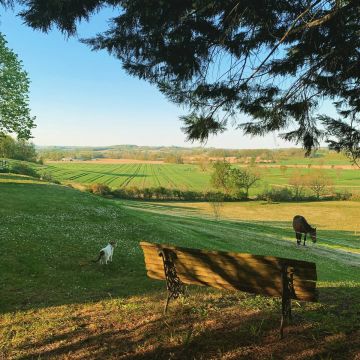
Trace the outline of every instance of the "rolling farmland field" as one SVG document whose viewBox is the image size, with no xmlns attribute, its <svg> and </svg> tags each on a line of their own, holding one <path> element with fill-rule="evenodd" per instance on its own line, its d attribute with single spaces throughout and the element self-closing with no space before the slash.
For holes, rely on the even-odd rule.
<svg viewBox="0 0 360 360">
<path fill-rule="evenodd" d="M 190 164 L 168 164 L 138 163 L 108 164 L 73 162 L 75 163 L 52 163 L 41 167 L 40 171 L 48 173 L 54 178 L 63 183 L 74 183 L 88 185 L 86 184 L 100 183 L 105 184 L 114 189 L 135 186 L 139 188 L 156 187 L 160 186 L 175 189 L 198 191 L 204 191 L 211 190 L 210 178 L 211 176 L 211 167 L 206 171 L 202 171 L 199 166 Z M 286 186 L 294 171 L 303 174 L 319 170 L 311 168 L 294 168 L 290 166 L 282 169 L 278 167 L 257 167 L 256 171 L 260 172 L 261 180 L 256 188 L 251 189 L 251 196 L 260 192 L 267 186 Z M 360 170 L 356 169 L 338 169 L 322 169 L 324 173 L 332 178 L 336 190 L 360 191 Z"/>
<path fill-rule="evenodd" d="M 58 164 L 51 164 L 46 167 L 46 172 L 50 173 L 54 178 L 62 182 L 70 182 L 84 184 L 100 183 L 105 184 L 112 188 L 130 187 L 135 186 L 141 188 L 163 186 L 161 187 L 172 188 L 191 190 L 205 190 L 210 188 L 210 172 L 202 172 L 197 165 L 162 164 L 140 163 L 116 164 L 99 164 L 77 163 Z"/>
</svg>

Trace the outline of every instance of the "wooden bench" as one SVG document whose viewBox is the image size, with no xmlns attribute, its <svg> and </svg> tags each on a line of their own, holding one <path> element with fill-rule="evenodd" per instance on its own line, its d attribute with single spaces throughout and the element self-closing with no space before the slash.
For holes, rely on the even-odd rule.
<svg viewBox="0 0 360 360">
<path fill-rule="evenodd" d="M 166 280 L 168 294 L 164 312 L 165 314 L 170 300 L 178 297 L 184 293 L 184 284 L 189 284 L 214 287 L 214 288 L 244 291 L 249 293 L 282 298 L 282 313 L 280 327 L 280 336 L 283 337 L 284 321 L 291 318 L 291 299 L 302 301 L 316 302 L 318 298 L 316 287 L 317 276 L 315 263 L 290 259 L 268 256 L 263 256 L 241 253 L 214 251 L 177 247 L 161 244 L 142 242 L 139 244 L 143 249 L 147 274 L 150 278 L 162 280 Z"/>
</svg>

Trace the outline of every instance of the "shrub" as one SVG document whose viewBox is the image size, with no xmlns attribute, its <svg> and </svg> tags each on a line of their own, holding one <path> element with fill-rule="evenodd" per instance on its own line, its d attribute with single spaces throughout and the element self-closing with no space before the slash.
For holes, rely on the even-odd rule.
<svg viewBox="0 0 360 360">
<path fill-rule="evenodd" d="M 161 187 L 156 187 L 152 189 L 152 193 L 153 193 L 156 199 L 171 199 L 172 197 L 172 191 L 164 187 L 159 186 Z"/>
<path fill-rule="evenodd" d="M 219 220 L 221 215 L 221 213 L 224 203 L 224 196 L 222 193 L 218 192 L 219 193 L 211 193 L 211 195 L 209 197 L 209 202 L 213 212 L 215 220 Z"/>
<path fill-rule="evenodd" d="M 357 193 L 353 193 L 350 199 L 352 201 L 360 201 L 360 192 L 355 192 Z"/>
<path fill-rule="evenodd" d="M 325 195 L 330 191 L 333 184 L 332 180 L 327 174 L 322 171 L 317 171 L 315 172 L 307 175 L 306 179 L 308 188 L 313 192 L 317 199 L 319 201 L 321 197 Z"/>
<path fill-rule="evenodd" d="M 60 184 L 60 181 L 59 181 L 55 179 L 54 179 L 52 175 L 48 173 L 42 173 L 40 179 L 42 180 L 56 184 Z"/>
<path fill-rule="evenodd" d="M 153 195 L 153 189 L 151 188 L 144 188 L 143 191 L 143 198 L 146 199 L 151 199 Z"/>
<path fill-rule="evenodd" d="M 113 195 L 118 198 L 122 198 L 124 199 L 128 198 L 128 195 L 126 190 L 122 188 L 119 188 L 113 191 Z"/>
<path fill-rule="evenodd" d="M 295 200 L 299 200 L 303 198 L 305 188 L 307 185 L 307 177 L 303 175 L 302 175 L 300 171 L 296 170 L 297 171 L 294 171 L 289 179 L 289 185 L 291 185 L 293 193 Z"/>
<path fill-rule="evenodd" d="M 340 191 L 335 193 L 333 197 L 335 201 L 336 200 L 339 200 L 344 201 L 349 200 L 351 199 L 353 195 L 347 190 L 343 191 Z"/>
<path fill-rule="evenodd" d="M 25 164 L 21 163 L 11 164 L 11 170 L 9 171 L 15 174 L 28 175 L 26 176 L 36 177 L 38 178 L 39 176 L 36 170 L 33 168 Z"/>
<path fill-rule="evenodd" d="M 174 199 L 179 200 L 183 199 L 183 192 L 181 190 L 175 189 L 174 188 L 173 193 Z"/>
<path fill-rule="evenodd" d="M 120 188 L 111 192 L 114 197 L 126 199 L 136 199 L 151 200 L 151 199 L 172 201 L 176 200 L 193 201 L 212 201 L 214 197 L 222 197 L 223 201 L 237 201 L 247 199 L 244 193 L 240 192 L 237 194 L 227 194 L 220 192 L 201 192 L 188 190 L 172 189 L 167 188 L 163 187 L 139 188 L 134 186 L 129 188 Z M 93 192 L 90 186 L 87 190 Z"/>
<path fill-rule="evenodd" d="M 127 190 L 129 195 L 131 195 L 130 197 L 138 199 L 142 198 L 143 190 L 135 186 L 133 186 L 128 189 Z"/>
<path fill-rule="evenodd" d="M 271 187 L 270 189 L 266 189 L 260 194 L 256 197 L 260 200 L 264 200 L 270 202 L 288 202 L 293 200 L 293 195 L 292 191 L 288 187 L 278 188 Z"/>
<path fill-rule="evenodd" d="M 89 190 L 92 193 L 97 195 L 106 196 L 111 194 L 111 189 L 105 184 L 98 183 L 90 185 Z"/>
</svg>

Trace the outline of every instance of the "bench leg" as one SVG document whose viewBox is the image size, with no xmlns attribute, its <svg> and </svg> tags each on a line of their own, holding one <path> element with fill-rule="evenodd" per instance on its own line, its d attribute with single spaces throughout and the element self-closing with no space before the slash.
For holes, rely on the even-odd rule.
<svg viewBox="0 0 360 360">
<path fill-rule="evenodd" d="M 281 318 L 280 331 L 280 339 L 283 339 L 283 334 L 284 320 L 284 316 L 283 314 Z"/>
<path fill-rule="evenodd" d="M 288 318 L 290 320 L 292 319 L 291 310 L 291 299 L 289 298 L 284 298 L 283 296 L 282 303 L 282 312 L 280 328 L 280 338 L 283 339 L 283 331 L 285 322 Z"/>
<path fill-rule="evenodd" d="M 291 306 L 291 299 L 289 299 L 288 315 L 289 322 L 290 321 L 292 321 L 292 317 Z"/>
<path fill-rule="evenodd" d="M 287 266 L 283 266 L 281 273 L 282 277 L 282 312 L 280 328 L 280 338 L 283 339 L 283 334 L 284 324 L 287 319 L 291 320 L 292 319 L 291 310 L 291 293 L 293 285 L 293 276 L 294 275 L 290 274 L 290 279 L 287 272 L 288 268 Z"/>
<path fill-rule="evenodd" d="M 166 314 L 169 303 L 171 298 L 175 299 L 184 294 L 184 286 L 177 274 L 175 265 L 172 259 L 177 256 L 166 249 L 161 250 L 158 255 L 161 256 L 163 260 L 164 267 L 164 271 L 166 282 L 166 287 L 168 291 L 168 294 L 164 311 L 164 315 Z"/>
</svg>

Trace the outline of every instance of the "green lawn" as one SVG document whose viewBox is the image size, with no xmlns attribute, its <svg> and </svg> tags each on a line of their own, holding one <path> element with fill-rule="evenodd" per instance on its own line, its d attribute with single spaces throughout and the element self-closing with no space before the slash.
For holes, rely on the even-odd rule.
<svg viewBox="0 0 360 360">
<path fill-rule="evenodd" d="M 349 231 L 338 231 L 336 237 L 343 251 L 321 244 L 297 248 L 294 241 L 290 241 L 291 233 L 287 222 L 264 219 L 260 221 L 226 219 L 219 221 L 212 220 L 208 215 L 195 211 L 192 205 L 180 206 L 104 199 L 66 187 L 37 182 L 22 176 L 0 175 L 0 242 L 3 255 L 0 265 L 0 351 L 8 358 L 37 358 L 42 355 L 63 358 L 76 354 L 73 358 L 110 358 L 121 351 L 124 339 L 144 339 L 131 345 L 133 359 L 169 358 L 168 346 L 175 345 L 177 357 L 189 342 L 187 318 L 211 327 L 215 318 L 219 317 L 217 324 L 227 320 L 220 314 L 246 310 L 250 325 L 243 325 L 244 333 L 231 333 L 235 340 L 231 344 L 221 346 L 213 329 L 213 341 L 208 350 L 202 349 L 204 355 L 218 350 L 233 353 L 235 344 L 255 332 L 260 342 L 266 341 L 266 334 L 277 333 L 278 309 L 279 303 L 265 298 L 246 297 L 232 293 L 202 289 L 193 291 L 188 302 L 173 305 L 179 315 L 173 314 L 180 328 L 169 320 L 167 327 L 161 320 L 161 306 L 164 294 L 164 283 L 148 279 L 145 272 L 142 254 L 138 244 L 141 240 L 174 244 L 189 247 L 235 251 L 279 256 L 317 262 L 321 304 L 296 307 L 295 312 L 307 327 L 304 344 L 314 343 L 314 349 L 324 343 L 324 354 L 328 353 L 325 336 L 340 334 L 347 345 L 346 355 L 353 354 L 352 335 L 358 329 L 360 276 L 359 257 L 351 251 L 359 248 L 359 236 L 351 235 Z M 100 248 L 112 239 L 118 241 L 113 263 L 107 267 L 92 263 Z M 102 342 L 89 339 L 72 346 L 72 342 L 78 336 L 89 337 L 90 331 L 96 331 Z M 197 339 L 192 347 L 188 345 L 189 358 L 199 356 L 195 347 Z M 142 330 L 132 328 L 135 320 L 146 325 Z M 262 329 L 256 328 L 261 322 L 262 313 L 265 321 Z M 343 346 L 337 345 L 338 354 L 343 354 Z M 108 319 L 117 332 L 113 334 Z M 63 335 L 60 342 L 56 329 Z M 294 328 L 295 332 L 303 334 L 301 329 Z M 152 328 L 152 322 L 160 327 Z M 107 343 L 113 351 L 108 352 Z"/>
</svg>

